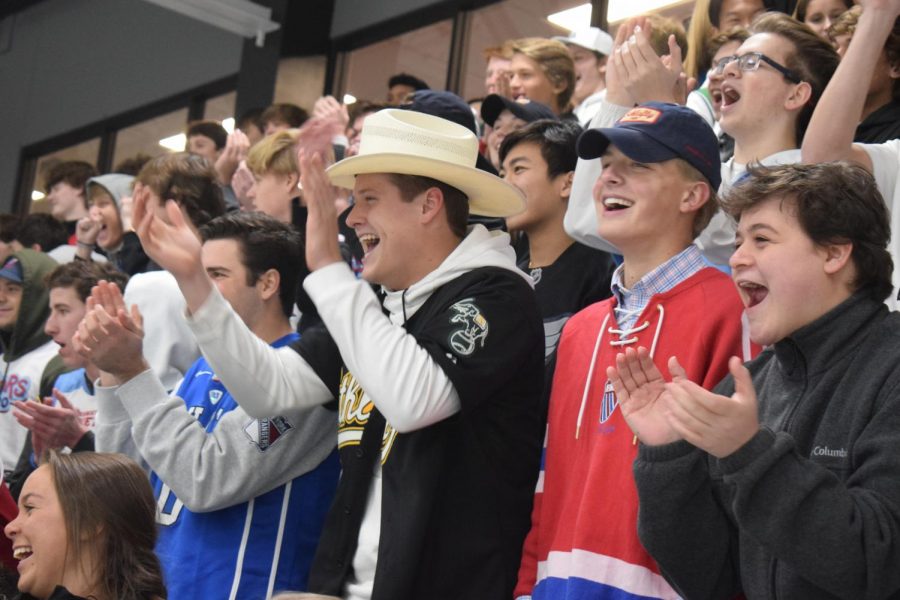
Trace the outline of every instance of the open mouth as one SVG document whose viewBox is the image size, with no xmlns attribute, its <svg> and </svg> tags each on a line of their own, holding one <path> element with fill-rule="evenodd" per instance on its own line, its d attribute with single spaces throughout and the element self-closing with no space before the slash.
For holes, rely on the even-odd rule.
<svg viewBox="0 0 900 600">
<path fill-rule="evenodd" d="M 732 105 L 740 100 L 740 94 L 732 87 L 723 85 L 721 89 L 722 103 L 723 107 Z"/>
<path fill-rule="evenodd" d="M 372 252 L 376 248 L 380 242 L 380 238 L 374 234 L 361 234 L 358 238 L 363 248 L 364 253 L 366 256 Z"/>
<path fill-rule="evenodd" d="M 768 289 L 764 286 L 751 282 L 746 281 L 738 283 L 738 286 L 746 299 L 746 307 L 751 308 L 759 304 L 767 297 Z"/>
<path fill-rule="evenodd" d="M 13 549 L 13 558 L 19 561 L 29 558 L 33 553 L 33 552 L 30 546 L 21 546 Z"/>
<path fill-rule="evenodd" d="M 614 197 L 603 198 L 602 202 L 606 212 L 616 212 L 624 210 L 633 206 L 634 202 L 626 199 Z"/>
</svg>

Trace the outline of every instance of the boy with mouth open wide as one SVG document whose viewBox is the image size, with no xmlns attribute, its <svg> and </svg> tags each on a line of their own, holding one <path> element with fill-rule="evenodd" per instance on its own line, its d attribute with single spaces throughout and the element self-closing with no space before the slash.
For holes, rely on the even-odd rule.
<svg viewBox="0 0 900 600">
<path fill-rule="evenodd" d="M 649 103 L 630 110 L 611 128 L 587 130 L 578 140 L 578 154 L 584 158 L 602 158 L 603 170 L 594 187 L 594 202 L 600 217 L 599 234 L 622 250 L 624 263 L 613 273 L 613 297 L 585 308 L 569 319 L 562 331 L 551 389 L 544 466 L 538 482 L 530 532 L 526 540 L 515 597 L 552 600 L 676 598 L 676 594 L 663 579 L 653 559 L 642 548 L 636 534 L 638 502 L 630 467 L 638 451 L 633 435 L 624 420 L 606 372 L 623 348 L 645 345 L 651 348 L 649 360 L 678 355 L 694 378 L 710 389 L 726 374 L 729 356 L 753 351 L 742 327 L 742 305 L 727 275 L 709 265 L 692 242 L 717 209 L 715 190 L 719 186 L 720 164 L 716 136 L 703 119 L 690 109 L 673 104 Z"/>
<path fill-rule="evenodd" d="M 748 599 L 900 598 L 900 422 L 900 316 L 882 304 L 891 291 L 892 260 L 887 250 L 890 233 L 887 209 L 870 175 L 847 163 L 750 168 L 750 178 L 736 186 L 724 205 L 739 219 L 736 251 L 731 259 L 732 276 L 744 303 L 752 341 L 769 347 L 745 366 L 732 357 L 728 376 L 711 393 L 694 384 L 675 358 L 668 359 L 673 379 L 667 384 L 642 347 L 619 355 L 609 374 L 621 402 L 623 414 L 641 442 L 634 470 L 640 502 L 639 536 L 671 584 L 685 598 L 732 598 L 741 591 Z"/>
<path fill-rule="evenodd" d="M 281 414 L 287 418 L 304 408 L 339 400 L 338 439 L 342 473 L 311 570 L 308 591 L 357 600 L 455 599 L 508 600 L 513 587 L 539 465 L 541 432 L 539 403 L 543 376 L 543 328 L 529 278 L 517 269 L 508 234 L 466 224 L 469 212 L 501 218 L 523 210 L 523 195 L 499 178 L 475 169 L 479 142 L 469 129 L 434 116 L 389 108 L 366 118 L 358 154 L 324 169 L 317 147 L 330 148 L 330 138 L 300 150 L 299 167 L 307 207 L 306 256 L 310 274 L 303 283 L 328 330 L 308 331 L 292 346 L 275 349 L 259 341 L 230 310 L 201 267 L 199 244 L 172 203 L 166 206 L 171 226 L 135 204 L 136 228 L 149 255 L 175 276 L 188 304 L 191 324 L 206 359 L 251 417 Z M 355 203 L 347 218 L 366 250 L 361 282 L 341 258 L 332 184 L 354 189 Z M 381 297 L 367 284 L 381 285 Z"/>
</svg>

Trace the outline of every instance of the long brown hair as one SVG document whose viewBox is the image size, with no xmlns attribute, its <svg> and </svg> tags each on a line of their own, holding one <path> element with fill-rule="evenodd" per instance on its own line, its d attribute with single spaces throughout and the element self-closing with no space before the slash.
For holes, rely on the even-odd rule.
<svg viewBox="0 0 900 600">
<path fill-rule="evenodd" d="M 122 455 L 90 452 L 63 454 L 56 450 L 46 452 L 44 462 L 49 466 L 66 524 L 66 532 L 69 546 L 66 560 L 99 550 L 97 586 L 103 597 L 118 600 L 150 600 L 167 597 L 160 566 L 154 550 L 157 534 L 155 521 L 156 505 L 147 475 L 134 461 Z"/>
</svg>

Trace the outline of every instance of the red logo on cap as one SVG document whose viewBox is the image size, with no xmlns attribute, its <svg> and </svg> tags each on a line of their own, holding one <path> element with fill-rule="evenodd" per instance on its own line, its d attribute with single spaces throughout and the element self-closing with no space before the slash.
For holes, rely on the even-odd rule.
<svg viewBox="0 0 900 600">
<path fill-rule="evenodd" d="M 656 109 L 644 107 L 639 107 L 629 110 L 619 121 L 619 123 L 641 123 L 652 124 L 657 122 L 662 115 L 661 111 Z"/>
</svg>

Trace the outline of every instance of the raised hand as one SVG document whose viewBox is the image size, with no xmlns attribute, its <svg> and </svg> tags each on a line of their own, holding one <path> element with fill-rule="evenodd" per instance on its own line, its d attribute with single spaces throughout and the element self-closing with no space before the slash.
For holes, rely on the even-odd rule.
<svg viewBox="0 0 900 600">
<path fill-rule="evenodd" d="M 633 34 L 614 53 L 612 59 L 622 86 L 628 93 L 635 103 L 639 104 L 651 101 L 678 102 L 679 96 L 685 99 L 681 52 L 673 35 L 669 35 L 668 44 L 670 53 L 665 61 L 657 56 L 649 41 L 648 37 L 640 26 L 635 26 Z"/>
<path fill-rule="evenodd" d="M 729 362 L 729 369 L 735 380 L 735 393 L 730 397 L 715 394 L 685 379 L 676 380 L 666 386 L 669 393 L 666 399 L 669 423 L 686 441 L 718 458 L 723 458 L 733 453 L 749 441 L 759 430 L 757 400 L 750 374 L 738 357 L 732 357 Z"/>
<path fill-rule="evenodd" d="M 255 179 L 252 173 L 246 165 L 246 161 L 241 161 L 231 180 L 231 186 L 240 204 L 241 210 L 255 210 L 254 200 L 249 197 L 249 192 L 255 184 Z"/>
<path fill-rule="evenodd" d="M 613 52 L 607 61 L 607 68 L 605 80 L 607 92 L 607 101 L 613 104 L 621 106 L 632 106 L 636 102 L 625 87 L 626 80 L 628 75 L 621 64 L 617 65 L 616 58 L 627 46 L 629 38 L 634 34 L 635 30 L 644 31 L 649 36 L 652 27 L 646 17 L 634 17 L 629 19 L 617 29 Z"/>
<path fill-rule="evenodd" d="M 338 194 L 325 172 L 323 159 L 320 154 L 311 154 L 304 146 L 298 152 L 298 163 L 300 167 L 303 195 L 308 211 L 306 230 L 306 259 L 308 268 L 312 271 L 342 260 L 338 240 L 338 230 L 335 200 Z"/>
<path fill-rule="evenodd" d="M 660 445 L 680 440 L 681 436 L 669 423 L 666 413 L 666 382 L 654 363 L 646 348 L 640 347 L 636 351 L 630 348 L 616 357 L 616 367 L 607 367 L 607 376 L 612 384 L 624 417 L 629 426 L 642 443 L 649 445 Z M 685 373 L 673 357 L 668 365 L 675 378 L 685 378 Z"/>
<path fill-rule="evenodd" d="M 317 119 L 327 127 L 332 138 L 343 135 L 346 131 L 349 123 L 349 116 L 346 106 L 337 101 L 333 96 L 328 95 L 319 98 L 314 104 L 312 114 L 313 118 Z"/>
<path fill-rule="evenodd" d="M 18 401 L 13 403 L 15 409 L 13 414 L 17 421 L 32 432 L 32 445 L 35 456 L 39 458 L 45 449 L 68 447 L 73 448 L 90 429 L 89 425 L 85 422 L 82 414 L 70 404 L 66 396 L 58 390 L 54 389 L 52 394 L 59 406 L 54 406 L 52 400 L 48 398 L 43 402 L 26 402 Z"/>
<path fill-rule="evenodd" d="M 87 302 L 87 311 L 72 340 L 74 348 L 83 356 L 95 364 L 100 370 L 110 374 L 122 384 L 149 368 L 142 354 L 143 326 L 142 317 L 136 305 L 132 305 L 130 311 L 126 311 L 124 301 L 118 287 L 102 280 L 93 290 Z"/>
<path fill-rule="evenodd" d="M 80 219 L 76 225 L 76 238 L 78 243 L 93 247 L 95 243 L 102 227 L 102 222 L 89 216 L 87 216 Z"/>
<path fill-rule="evenodd" d="M 227 138 L 225 147 L 215 163 L 215 168 L 220 183 L 227 186 L 231 181 L 234 174 L 242 160 L 246 159 L 250 146 L 249 138 L 239 129 L 235 129 Z"/>
</svg>

